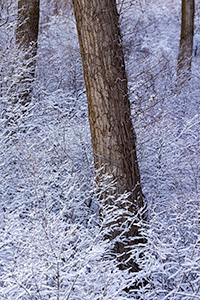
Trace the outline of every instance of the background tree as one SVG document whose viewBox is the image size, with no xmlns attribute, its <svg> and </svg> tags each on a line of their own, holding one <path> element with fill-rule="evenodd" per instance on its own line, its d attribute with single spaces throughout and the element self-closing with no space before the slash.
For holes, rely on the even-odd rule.
<svg viewBox="0 0 200 300">
<path fill-rule="evenodd" d="M 34 78 L 36 62 L 35 57 L 37 53 L 37 46 L 39 23 L 39 10 L 40 0 L 18 0 L 18 15 L 17 19 L 16 40 L 16 44 L 19 50 L 20 50 L 19 55 L 23 61 L 22 68 L 19 75 L 20 81 L 20 92 L 18 96 L 19 98 L 18 100 L 24 105 L 30 102 L 30 96 L 32 89 L 32 82 Z"/>
<path fill-rule="evenodd" d="M 181 30 L 181 34 L 179 47 L 178 62 L 178 69 L 177 74 L 179 79 L 178 79 L 180 83 L 184 83 L 186 81 L 190 78 L 191 65 L 192 61 L 193 46 L 194 26 L 195 1 L 193 0 L 182 0 L 182 15 Z"/>
<path fill-rule="evenodd" d="M 119 26 L 118 14 L 115 0 L 94 0 L 90 1 L 86 0 L 73 0 L 76 21 L 82 58 L 84 75 L 88 102 L 90 129 L 93 148 L 95 166 L 97 170 L 101 169 L 100 173 L 97 180 L 100 182 L 105 174 L 115 181 L 117 188 L 113 191 L 109 191 L 110 196 L 116 197 L 125 192 L 131 193 L 126 201 L 118 203 L 117 207 L 124 207 L 125 211 L 124 215 L 118 220 L 118 229 L 114 229 L 111 233 L 111 239 L 115 238 L 121 234 L 120 224 L 123 224 L 129 212 L 137 212 L 143 205 L 139 171 L 136 153 L 136 138 L 131 119 L 130 103 L 128 97 L 127 82 L 122 45 L 122 41 Z M 138 236 L 138 229 L 136 225 L 131 225 L 125 235 L 127 239 L 123 242 L 116 242 L 114 248 L 114 252 L 119 253 L 122 261 L 129 259 L 130 246 L 134 243 L 132 238 Z M 131 260 L 127 265 L 123 262 L 121 268 L 131 267 L 133 271 L 138 268 Z M 112 200 L 106 202 L 108 203 L 112 205 Z"/>
<path fill-rule="evenodd" d="M 33 82 L 33 89 L 31 102 L 26 111 L 22 114 L 23 105 L 19 103 L 12 105 L 19 90 L 10 91 L 11 84 L 18 83 L 17 66 L 24 61 L 16 54 L 15 41 L 17 8 L 16 1 L 3 0 L 6 6 L 10 2 L 8 22 L 6 9 L 2 11 L 2 24 L 0 32 L 0 68 L 1 72 L 0 81 L 1 90 L 0 101 L 0 179 L 0 299 L 55 299 L 59 300 L 74 299 L 89 300 L 136 299 L 136 291 L 125 293 L 125 287 L 138 286 L 138 281 L 147 278 L 148 284 L 137 290 L 139 299 L 148 300 L 162 299 L 175 300 L 186 300 L 200 297 L 199 283 L 200 279 L 199 265 L 200 257 L 199 228 L 200 160 L 199 117 L 200 107 L 199 96 L 200 56 L 198 50 L 192 61 L 192 79 L 182 93 L 177 93 L 174 80 L 177 69 L 177 54 L 180 26 L 180 0 L 164 0 L 135 1 L 129 0 L 123 1 L 120 17 L 120 26 L 122 33 L 133 125 L 137 136 L 137 155 L 139 162 L 142 188 L 148 208 L 148 222 L 143 228 L 147 243 L 134 245 L 131 250 L 131 259 L 140 266 L 140 271 L 133 273 L 119 269 L 114 255 L 107 259 L 114 241 L 101 238 L 107 234 L 108 228 L 103 224 L 116 223 L 117 218 L 124 213 L 123 207 L 114 210 L 112 205 L 104 206 L 104 217 L 99 227 L 97 185 L 93 185 L 94 170 L 86 96 L 77 32 L 74 17 L 68 9 L 64 10 L 59 5 L 67 0 L 59 0 L 58 16 L 47 0 L 40 1 L 40 29 L 37 59 L 37 73 Z M 196 6 L 195 19 L 196 27 L 194 41 L 198 46 L 199 37 L 200 7 Z M 18 113 L 18 122 L 8 129 L 8 119 Z M 111 186 L 105 183 L 102 189 L 109 191 Z M 129 220 L 134 221 L 134 213 L 129 213 Z M 184 101 L 187 114 L 182 114 Z M 123 199 L 124 195 L 115 200 Z"/>
</svg>

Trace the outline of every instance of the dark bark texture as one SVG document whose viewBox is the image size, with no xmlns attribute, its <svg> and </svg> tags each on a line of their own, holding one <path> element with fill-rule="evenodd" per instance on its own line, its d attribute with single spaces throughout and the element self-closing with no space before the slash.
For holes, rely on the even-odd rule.
<svg viewBox="0 0 200 300">
<path fill-rule="evenodd" d="M 16 33 L 16 44 L 18 48 L 19 52 L 19 57 L 22 61 L 21 71 L 19 77 L 20 83 L 20 87 L 17 101 L 20 101 L 24 105 L 28 104 L 31 100 L 32 84 L 35 74 L 35 70 L 36 62 L 35 58 L 37 54 L 37 47 L 39 24 L 39 0 L 18 0 L 18 13 Z"/>
<path fill-rule="evenodd" d="M 127 82 L 119 23 L 119 18 L 115 0 L 73 0 L 74 9 L 78 33 L 83 65 L 84 76 L 87 94 L 91 134 L 94 156 L 95 167 L 101 171 L 97 181 L 101 182 L 101 175 L 108 174 L 116 181 L 116 187 L 114 199 L 125 191 L 130 192 L 129 198 L 123 203 L 117 203 L 118 208 L 123 208 L 128 212 L 136 213 L 143 205 L 140 177 L 136 153 L 136 138 L 131 119 L 130 103 L 128 97 Z M 125 268 L 130 267 L 133 271 L 137 270 L 137 265 L 131 261 L 125 263 L 129 258 L 128 252 L 134 243 L 132 238 L 138 236 L 138 227 L 130 224 L 128 232 L 124 236 L 124 242 L 116 242 L 114 248 L 114 252 L 119 254 L 121 262 L 120 268 Z M 112 231 L 110 238 L 114 239 L 121 233 L 120 229 Z M 127 216 L 124 215 L 117 221 L 122 224 Z"/>
<path fill-rule="evenodd" d="M 191 66 L 192 60 L 193 46 L 194 24 L 194 19 L 195 5 L 194 0 L 182 0 L 182 14 L 181 33 L 178 60 L 178 67 L 177 74 L 179 83 L 182 84 L 186 82 L 190 79 L 191 75 Z"/>
</svg>

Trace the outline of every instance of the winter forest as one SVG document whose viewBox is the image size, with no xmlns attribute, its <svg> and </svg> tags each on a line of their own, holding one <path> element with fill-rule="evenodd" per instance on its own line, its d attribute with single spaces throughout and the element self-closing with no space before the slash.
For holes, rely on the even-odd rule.
<svg viewBox="0 0 200 300">
<path fill-rule="evenodd" d="M 200 3 L 196 0 L 0 0 L 0 300 L 124 300 L 128 299 L 151 300 L 200 300 L 200 100 Z"/>
</svg>

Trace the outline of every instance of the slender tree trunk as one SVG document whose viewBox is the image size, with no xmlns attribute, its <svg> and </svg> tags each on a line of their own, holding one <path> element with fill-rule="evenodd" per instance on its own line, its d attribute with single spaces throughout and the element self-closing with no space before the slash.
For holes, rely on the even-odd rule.
<svg viewBox="0 0 200 300">
<path fill-rule="evenodd" d="M 95 165 L 96 169 L 101 169 L 101 175 L 108 174 L 116 181 L 116 187 L 114 199 L 116 199 L 118 194 L 122 194 L 126 191 L 131 193 L 126 203 L 117 204 L 119 208 L 123 208 L 129 212 L 137 213 L 143 205 L 140 177 L 136 153 L 136 138 L 131 119 L 130 103 L 128 98 L 127 83 L 122 45 L 117 9 L 115 0 L 73 0 L 74 9 L 78 33 L 83 65 L 84 76 L 87 94 L 89 114 L 89 118 Z M 125 235 L 125 242 L 115 242 L 114 252 L 120 255 L 121 265 L 122 269 L 130 267 L 133 271 L 138 269 L 137 265 L 132 261 L 126 262 L 129 258 L 129 251 L 132 244 L 134 243 L 131 238 L 138 236 L 138 230 L 137 226 L 129 224 L 129 230 Z M 121 233 L 120 229 L 113 231 L 110 238 L 114 239 Z M 125 214 L 118 222 L 123 223 L 125 219 Z M 101 181 L 101 176 L 97 179 Z"/>
<path fill-rule="evenodd" d="M 19 50 L 19 60 L 22 60 L 20 72 L 19 77 L 19 90 L 18 97 L 17 101 L 18 101 L 24 105 L 26 105 L 31 101 L 32 84 L 35 74 L 36 59 L 35 59 L 37 52 L 38 31 L 39 25 L 39 0 L 18 0 L 18 13 L 16 35 L 16 44 Z"/>
<path fill-rule="evenodd" d="M 182 14 L 181 33 L 178 60 L 178 69 L 177 71 L 178 81 L 181 85 L 182 84 L 186 82 L 190 79 L 191 67 L 192 60 L 193 46 L 194 24 L 194 17 L 195 5 L 194 0 L 182 0 Z"/>
</svg>

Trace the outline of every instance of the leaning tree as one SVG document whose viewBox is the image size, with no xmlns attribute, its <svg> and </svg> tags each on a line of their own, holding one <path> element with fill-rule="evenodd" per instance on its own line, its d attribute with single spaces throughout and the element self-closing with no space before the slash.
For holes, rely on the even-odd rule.
<svg viewBox="0 0 200 300">
<path fill-rule="evenodd" d="M 137 214 L 143 204 L 142 194 L 138 164 L 136 152 L 136 137 L 131 119 L 130 103 L 128 98 L 127 79 L 125 68 L 121 34 L 119 24 L 119 16 L 117 11 L 116 0 L 73 0 L 74 9 L 81 53 L 88 102 L 89 118 L 94 157 L 95 166 L 98 171 L 97 182 L 100 186 L 105 174 L 111 179 L 115 181 L 115 190 L 111 189 L 105 193 L 101 193 L 105 198 L 105 205 L 116 205 L 117 208 L 123 209 L 124 213 L 116 220 L 117 224 L 109 224 L 114 229 L 110 231 L 110 238 L 114 243 L 113 252 L 118 256 L 120 263 L 120 268 L 124 269 L 129 268 L 133 271 L 137 271 L 138 267 L 136 263 L 130 259 L 130 250 L 134 243 L 138 242 L 139 233 L 137 224 L 132 224 L 130 214 Z M 128 198 L 121 201 L 117 201 L 118 196 L 126 192 L 130 193 Z M 129 220 L 125 230 L 123 224 Z"/>
</svg>

